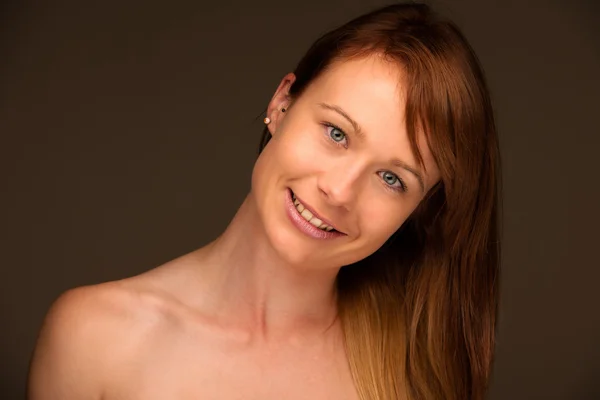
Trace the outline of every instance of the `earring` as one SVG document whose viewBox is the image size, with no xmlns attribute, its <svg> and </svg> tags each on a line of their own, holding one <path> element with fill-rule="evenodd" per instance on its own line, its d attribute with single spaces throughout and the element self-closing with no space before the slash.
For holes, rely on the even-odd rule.
<svg viewBox="0 0 600 400">
<path fill-rule="evenodd" d="M 268 125 L 271 121 L 272 120 L 268 117 L 267 117 L 265 118 L 264 119 L 264 123 Z"/>
<path fill-rule="evenodd" d="M 281 111 L 284 112 L 287 110 L 284 108 L 283 107 Z"/>
</svg>

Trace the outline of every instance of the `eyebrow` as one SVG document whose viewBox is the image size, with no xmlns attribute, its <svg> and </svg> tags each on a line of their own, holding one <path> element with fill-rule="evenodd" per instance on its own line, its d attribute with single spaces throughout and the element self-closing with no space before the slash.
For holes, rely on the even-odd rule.
<svg viewBox="0 0 600 400">
<path fill-rule="evenodd" d="M 327 109 L 333 111 L 337 113 L 346 119 L 352 126 L 354 130 L 356 135 L 362 140 L 364 140 L 365 136 L 359 124 L 355 121 L 339 106 L 325 103 L 317 103 L 322 108 Z M 391 164 L 400 168 L 404 169 L 414 175 L 418 181 L 422 192 L 424 194 L 425 190 L 424 180 L 421 173 L 415 168 L 406 163 L 399 159 L 395 158 L 391 160 Z"/>
<path fill-rule="evenodd" d="M 420 174 L 418 170 L 404 162 L 398 159 L 395 158 L 391 160 L 391 163 L 396 166 L 402 168 L 411 173 L 415 176 L 419 183 L 421 190 L 422 193 L 425 193 L 425 189 L 424 180 L 421 174 Z"/>
<path fill-rule="evenodd" d="M 352 125 L 355 132 L 361 139 L 364 139 L 364 134 L 359 124 L 350 117 L 343 109 L 338 106 L 330 104 L 324 103 L 319 103 L 318 105 L 323 108 L 334 111 L 343 117 Z"/>
</svg>

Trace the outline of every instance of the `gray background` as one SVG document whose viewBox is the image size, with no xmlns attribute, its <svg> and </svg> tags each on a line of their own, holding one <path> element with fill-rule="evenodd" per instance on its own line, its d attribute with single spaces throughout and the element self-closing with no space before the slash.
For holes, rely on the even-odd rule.
<svg viewBox="0 0 600 400">
<path fill-rule="evenodd" d="M 23 399 L 28 363 L 40 323 L 51 302 L 67 288 L 135 275 L 203 245 L 223 230 L 247 193 L 261 129 L 261 114 L 282 76 L 290 71 L 311 42 L 323 32 L 383 2 L 359 0 L 245 1 L 132 2 L 55 0 L 51 2 L 4 2 L 0 7 L 0 169 L 2 188 L 0 200 L 1 267 L 0 272 L 0 399 Z M 600 304 L 598 246 L 598 124 L 600 53 L 600 9 L 593 1 L 450 1 L 432 1 L 433 7 L 457 21 L 475 48 L 487 73 L 498 119 L 504 167 L 504 241 L 501 315 L 491 399 L 600 399 Z"/>
</svg>

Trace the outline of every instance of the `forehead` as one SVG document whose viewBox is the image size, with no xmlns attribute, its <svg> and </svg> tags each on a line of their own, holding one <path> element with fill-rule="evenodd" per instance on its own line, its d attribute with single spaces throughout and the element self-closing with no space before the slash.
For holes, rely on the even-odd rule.
<svg viewBox="0 0 600 400">
<path fill-rule="evenodd" d="M 401 109 L 405 88 L 403 75 L 399 64 L 384 59 L 378 55 L 350 59 L 346 59 L 335 61 L 326 68 L 315 80 L 311 85 L 312 89 L 319 94 L 359 101 L 362 96 L 367 96 L 369 100 L 380 100 L 390 104 L 390 109 Z"/>
<path fill-rule="evenodd" d="M 373 55 L 366 57 L 335 61 L 310 84 L 305 93 L 311 102 L 316 102 L 320 101 L 334 104 L 342 108 L 360 123 L 367 130 L 380 129 L 384 120 L 387 130 L 402 131 L 404 126 L 405 92 L 404 78 L 400 66 L 396 63 L 384 60 L 381 56 Z"/>
<path fill-rule="evenodd" d="M 410 146 L 406 128 L 405 114 L 407 81 L 401 65 L 399 63 L 387 60 L 379 55 L 337 61 L 332 64 L 310 84 L 305 93 L 310 108 L 321 102 L 335 105 L 341 108 L 362 127 L 373 148 L 382 151 L 381 155 L 386 157 L 390 155 L 397 157 L 400 153 L 404 161 L 416 166 L 416 157 L 408 150 Z M 427 170 L 435 169 L 432 156 L 423 132 L 417 134 L 417 143 Z"/>
</svg>

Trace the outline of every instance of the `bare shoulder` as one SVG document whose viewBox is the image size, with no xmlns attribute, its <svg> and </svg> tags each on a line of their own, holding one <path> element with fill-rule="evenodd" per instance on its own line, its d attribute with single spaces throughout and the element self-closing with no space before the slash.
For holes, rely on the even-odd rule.
<svg viewBox="0 0 600 400">
<path fill-rule="evenodd" d="M 28 399 L 33 400 L 46 400 L 80 398 L 95 398 L 100 399 L 105 388 L 119 371 L 120 366 L 127 365 L 152 337 L 153 332 L 161 329 L 168 317 L 168 305 L 161 296 L 148 290 L 135 279 L 130 279 L 70 289 L 58 297 L 51 306 L 45 318 L 38 337 L 30 368 L 28 387 Z"/>
</svg>

